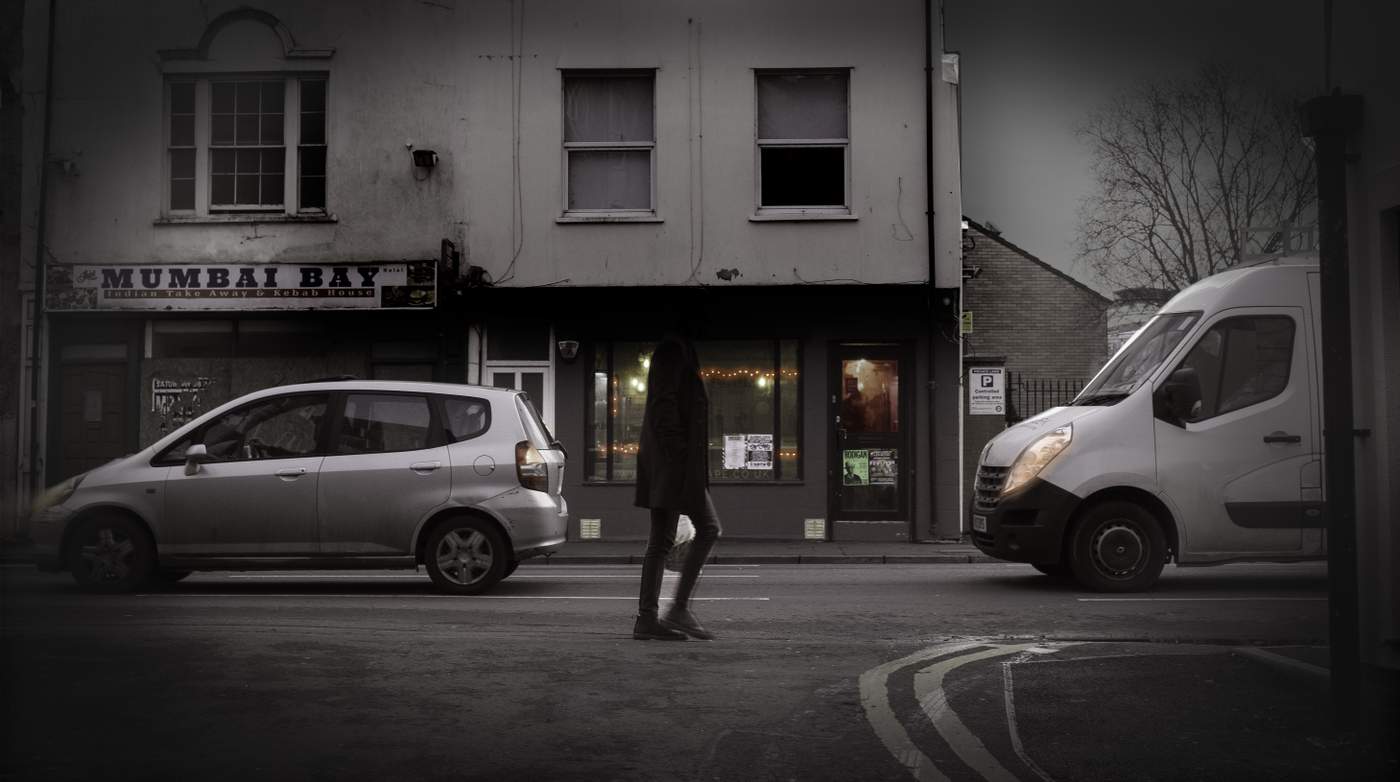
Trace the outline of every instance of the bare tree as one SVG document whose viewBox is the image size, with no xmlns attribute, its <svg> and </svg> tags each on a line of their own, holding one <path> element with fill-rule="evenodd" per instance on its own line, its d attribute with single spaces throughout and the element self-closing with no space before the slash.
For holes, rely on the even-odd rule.
<svg viewBox="0 0 1400 782">
<path fill-rule="evenodd" d="M 1309 221 L 1317 197 L 1312 149 L 1305 143 L 1294 104 L 1253 84 L 1229 67 L 1211 64 L 1188 81 L 1150 83 L 1119 97 L 1095 114 L 1078 131 L 1092 148 L 1098 190 L 1080 204 L 1079 258 L 1115 287 L 1151 287 L 1175 291 L 1240 262 L 1245 256 L 1248 231 L 1264 226 L 1279 226 Z"/>
</svg>

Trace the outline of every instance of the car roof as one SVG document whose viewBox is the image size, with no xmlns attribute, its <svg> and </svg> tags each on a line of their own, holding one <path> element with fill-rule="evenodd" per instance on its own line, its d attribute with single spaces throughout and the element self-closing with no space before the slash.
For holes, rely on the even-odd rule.
<svg viewBox="0 0 1400 782">
<path fill-rule="evenodd" d="M 1233 307 L 1272 306 L 1307 302 L 1306 275 L 1319 270 L 1317 255 L 1279 257 L 1263 263 L 1228 270 L 1206 278 L 1181 291 L 1161 308 L 1162 313 L 1197 311 L 1213 312 Z"/>
<path fill-rule="evenodd" d="M 311 381 L 265 388 L 245 396 L 307 391 L 382 391 L 428 393 L 446 395 L 507 397 L 521 393 L 513 389 L 471 384 L 407 381 L 343 379 Z"/>
</svg>

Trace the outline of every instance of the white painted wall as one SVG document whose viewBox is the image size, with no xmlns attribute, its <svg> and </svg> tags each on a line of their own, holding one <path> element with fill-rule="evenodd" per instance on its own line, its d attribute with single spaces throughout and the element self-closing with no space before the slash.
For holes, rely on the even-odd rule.
<svg viewBox="0 0 1400 782">
<path fill-rule="evenodd" d="M 48 244 L 52 263 L 109 263 L 370 260 L 436 257 L 442 237 L 455 240 L 465 259 L 502 281 L 518 252 L 508 285 L 641 285 L 718 284 L 716 269 L 739 268 L 741 285 L 846 279 L 878 284 L 926 281 L 929 241 L 925 212 L 924 3 L 914 0 L 863 3 L 834 0 L 592 0 L 483 0 L 434 3 L 366 0 L 320 4 L 273 0 L 252 5 L 279 18 L 302 48 L 330 48 L 328 203 L 337 223 L 156 225 L 165 186 L 160 49 L 194 48 L 209 21 L 244 2 L 64 0 L 59 7 L 52 158 L 72 163 L 50 167 Z M 816 222 L 755 222 L 754 68 L 851 67 L 852 204 L 857 220 Z M 658 223 L 560 225 L 562 178 L 560 68 L 656 68 Z M 278 51 L 278 39 L 243 24 L 214 45 L 215 67 L 235 67 L 234 50 Z M 439 152 L 440 164 L 426 178 L 412 167 L 406 141 Z"/>
</svg>

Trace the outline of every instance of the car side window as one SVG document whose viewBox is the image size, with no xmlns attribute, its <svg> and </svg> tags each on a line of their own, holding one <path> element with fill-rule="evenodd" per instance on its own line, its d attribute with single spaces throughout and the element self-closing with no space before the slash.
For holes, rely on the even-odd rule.
<svg viewBox="0 0 1400 782">
<path fill-rule="evenodd" d="M 1204 420 L 1268 400 L 1283 392 L 1288 385 L 1294 349 L 1295 323 L 1291 317 L 1280 316 L 1248 316 L 1227 318 L 1213 325 L 1200 339 L 1183 361 L 1180 368 L 1194 369 L 1200 383 L 1201 397 L 1186 420 L 1194 422 Z"/>
<path fill-rule="evenodd" d="M 336 454 L 359 454 L 417 450 L 430 447 L 432 416 L 428 400 L 424 395 L 352 393 L 346 395 L 344 411 L 340 425 L 335 450 Z"/>
<path fill-rule="evenodd" d="M 224 461 L 298 457 L 317 453 L 320 424 L 327 411 L 328 395 L 317 394 L 274 397 L 235 409 L 215 420 L 201 431 L 200 437 L 210 457 Z"/>
<path fill-rule="evenodd" d="M 442 397 L 445 415 L 445 425 L 449 440 L 453 442 L 459 442 L 476 437 L 486 432 L 490 425 L 490 405 L 485 399 L 461 397 Z"/>
</svg>

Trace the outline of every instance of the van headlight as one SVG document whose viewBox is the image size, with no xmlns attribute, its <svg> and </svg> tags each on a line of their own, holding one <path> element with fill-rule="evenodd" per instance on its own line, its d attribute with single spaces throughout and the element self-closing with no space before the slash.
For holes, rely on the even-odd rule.
<svg viewBox="0 0 1400 782">
<path fill-rule="evenodd" d="M 1046 466 L 1070 444 L 1072 437 L 1072 425 L 1065 425 L 1043 435 L 1024 449 L 1013 463 L 1002 491 L 1003 496 L 1021 488 L 1040 473 Z"/>
<path fill-rule="evenodd" d="M 86 472 L 65 480 L 47 489 L 34 499 L 31 509 L 33 514 L 38 514 L 49 508 L 63 504 L 73 495 L 82 481 L 86 476 Z"/>
</svg>

